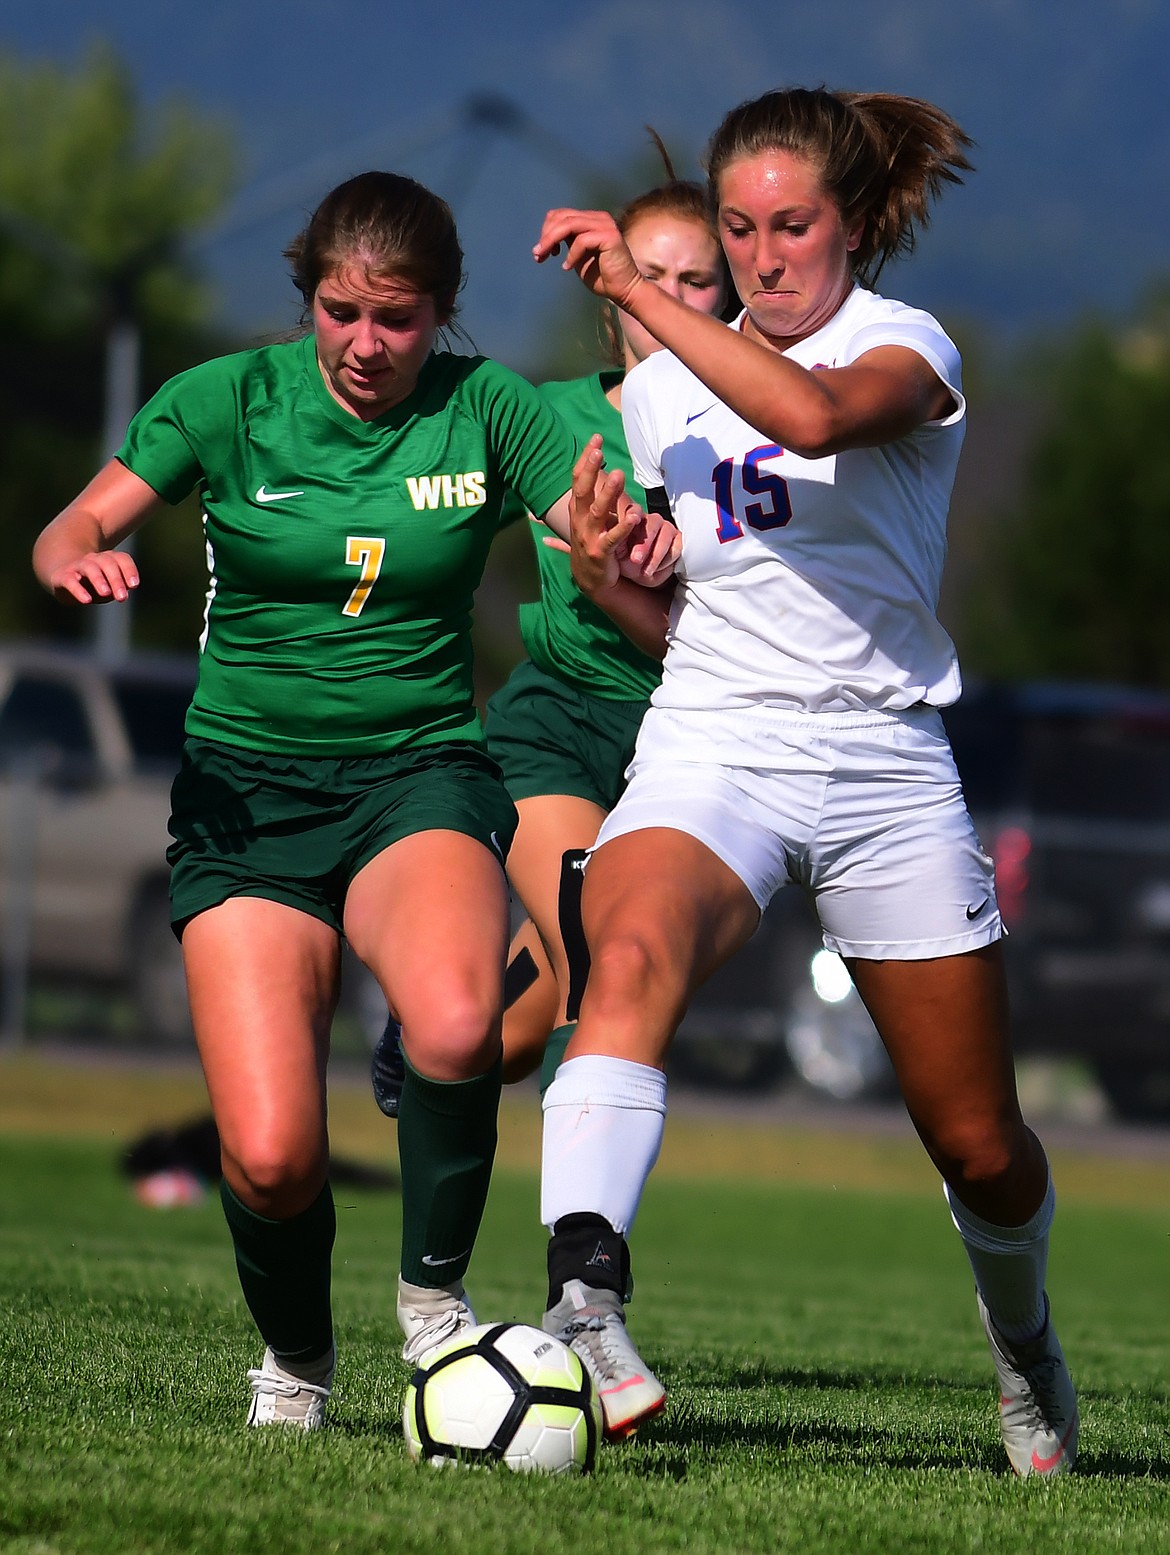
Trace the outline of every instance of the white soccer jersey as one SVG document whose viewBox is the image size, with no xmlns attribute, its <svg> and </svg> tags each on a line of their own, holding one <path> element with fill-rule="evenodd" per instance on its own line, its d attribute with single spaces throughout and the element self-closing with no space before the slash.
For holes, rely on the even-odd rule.
<svg viewBox="0 0 1170 1555">
<path fill-rule="evenodd" d="M 654 353 L 628 375 L 623 386 L 623 419 L 637 479 L 645 488 L 664 487 L 684 542 L 663 678 L 651 701 L 658 707 L 742 710 L 772 708 L 830 713 L 905 709 L 920 702 L 946 706 L 958 697 L 961 685 L 954 646 L 934 615 L 944 559 L 947 509 L 964 430 L 958 351 L 932 316 L 857 287 L 825 327 L 784 353 L 807 368 L 846 366 L 876 346 L 903 345 L 924 357 L 952 391 L 958 407 L 947 419 L 926 424 L 895 443 L 810 460 L 771 443 L 718 399 L 690 370 L 666 350 Z"/>
</svg>

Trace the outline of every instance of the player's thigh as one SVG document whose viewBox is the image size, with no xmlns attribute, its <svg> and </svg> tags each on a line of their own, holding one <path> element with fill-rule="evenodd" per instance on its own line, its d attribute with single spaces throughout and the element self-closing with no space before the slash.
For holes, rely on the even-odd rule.
<svg viewBox="0 0 1170 1555">
<path fill-rule="evenodd" d="M 1000 941 L 965 953 L 919 960 L 849 960 L 850 970 L 890 1056 L 909 1114 L 925 1139 L 946 1154 L 966 1155 L 973 1150 L 995 1152 L 1011 1148 L 1011 1139 L 1022 1125 L 1017 1097 L 1007 1014 L 1007 1000 Z"/>
<path fill-rule="evenodd" d="M 540 937 L 560 982 L 565 981 L 566 969 L 559 924 L 559 899 L 562 859 L 566 850 L 591 848 L 606 813 L 599 805 L 574 795 L 550 794 L 518 800 L 516 806 L 519 822 L 507 860 L 507 873 Z"/>
<path fill-rule="evenodd" d="M 507 887 L 501 862 L 487 845 L 461 831 L 433 830 L 414 833 L 390 845 L 363 866 L 348 887 L 344 920 L 346 936 L 357 954 L 376 976 L 402 1024 L 404 1046 L 413 1064 L 435 1079 L 454 1079 L 482 1071 L 498 1052 L 503 979 L 508 937 Z"/>
<path fill-rule="evenodd" d="M 590 981 L 612 975 L 610 962 L 621 968 L 623 947 L 636 947 L 635 959 L 644 955 L 656 979 L 673 983 L 686 996 L 745 943 L 758 926 L 760 909 L 741 877 L 714 850 L 687 832 L 666 826 L 625 832 L 600 844 L 585 870 L 581 913 L 591 956 Z"/>
<path fill-rule="evenodd" d="M 185 925 L 182 943 L 194 1029 L 226 1162 L 235 1162 L 256 1185 L 299 1176 L 307 1180 L 323 1171 L 327 1155 L 324 1080 L 331 1022 L 336 1005 L 340 958 L 339 936 L 325 921 L 282 903 L 257 897 L 235 896 L 195 916 Z"/>
</svg>

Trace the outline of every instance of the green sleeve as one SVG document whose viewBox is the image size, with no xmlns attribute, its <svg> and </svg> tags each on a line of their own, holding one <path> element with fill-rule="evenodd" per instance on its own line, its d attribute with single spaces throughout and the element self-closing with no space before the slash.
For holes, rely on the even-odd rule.
<svg viewBox="0 0 1170 1555">
<path fill-rule="evenodd" d="M 234 438 L 236 397 L 231 391 L 221 359 L 191 369 L 167 381 L 134 417 L 116 457 L 173 506 L 190 494 L 219 464 Z"/>
<path fill-rule="evenodd" d="M 541 517 L 571 487 L 573 467 L 578 453 L 575 437 L 558 414 L 530 383 L 497 363 L 485 362 L 482 370 L 475 375 L 478 410 L 489 430 L 491 444 L 504 485 L 525 510 Z"/>
</svg>

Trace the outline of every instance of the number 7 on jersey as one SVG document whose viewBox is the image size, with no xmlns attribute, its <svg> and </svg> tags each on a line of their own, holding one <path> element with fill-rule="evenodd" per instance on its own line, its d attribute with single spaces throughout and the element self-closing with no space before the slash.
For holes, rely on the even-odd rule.
<svg viewBox="0 0 1170 1555">
<path fill-rule="evenodd" d="M 347 539 L 346 564 L 361 568 L 360 578 L 342 609 L 342 614 L 349 617 L 360 616 L 380 572 L 387 544 L 384 538 L 351 536 Z"/>
</svg>

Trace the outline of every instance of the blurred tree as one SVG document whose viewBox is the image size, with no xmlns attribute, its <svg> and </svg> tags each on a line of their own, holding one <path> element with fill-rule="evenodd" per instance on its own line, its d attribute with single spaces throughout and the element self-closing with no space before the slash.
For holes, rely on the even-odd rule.
<svg viewBox="0 0 1170 1555">
<path fill-rule="evenodd" d="M 1133 326 L 1123 331 L 1088 322 L 1044 363 L 1039 387 L 1048 408 L 1027 463 L 1020 506 L 993 532 L 992 545 L 984 549 L 979 582 L 968 594 L 964 635 L 969 668 L 994 675 L 1073 677 L 1170 688 L 1170 615 L 1165 604 L 1170 573 L 1170 285 L 1152 293 Z"/>
<path fill-rule="evenodd" d="M 38 528 L 80 488 L 101 462 L 107 337 L 115 320 L 134 321 L 142 335 L 142 397 L 175 372 L 234 344 L 209 330 L 209 304 L 183 256 L 183 241 L 220 209 L 230 189 L 234 156 L 228 131 L 175 101 L 144 111 L 127 70 L 106 48 L 98 47 L 75 72 L 0 55 L 0 426 L 0 503 L 18 563 L 0 576 L 0 624 L 5 633 L 82 635 L 90 628 L 82 612 L 63 611 L 39 591 L 26 561 Z M 204 584 L 202 543 L 196 518 L 185 524 L 149 526 L 141 538 L 141 556 L 153 582 L 138 606 L 135 640 L 175 646 L 193 643 Z"/>
</svg>

